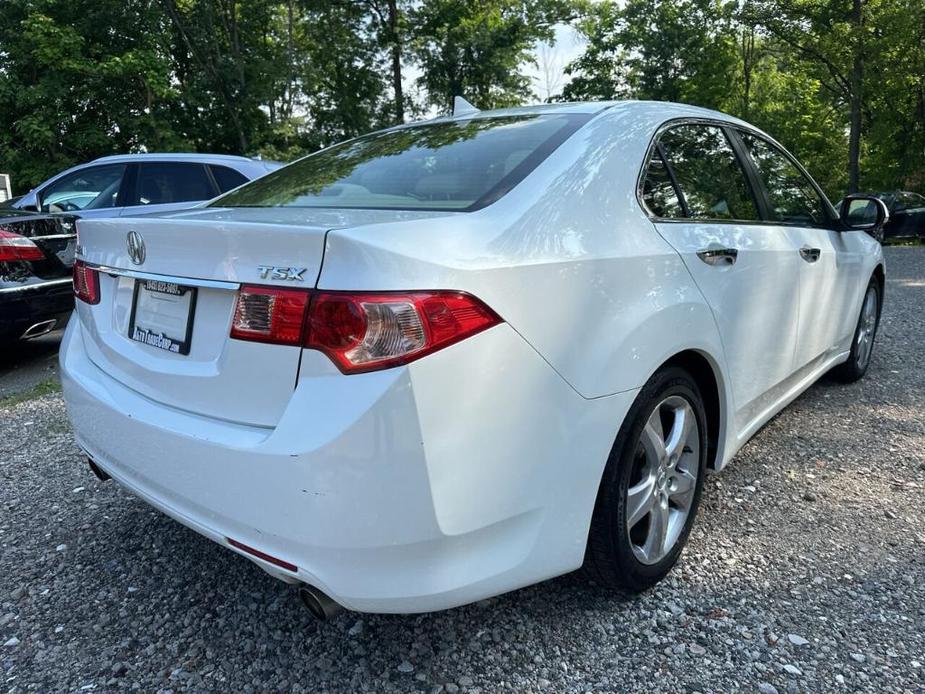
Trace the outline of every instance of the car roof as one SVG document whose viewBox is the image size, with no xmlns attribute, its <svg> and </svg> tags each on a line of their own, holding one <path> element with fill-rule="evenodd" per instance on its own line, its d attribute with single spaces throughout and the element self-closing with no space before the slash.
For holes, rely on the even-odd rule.
<svg viewBox="0 0 925 694">
<path fill-rule="evenodd" d="M 502 109 L 469 112 L 456 115 L 442 116 L 426 122 L 453 120 L 467 120 L 475 118 L 484 118 L 562 113 L 597 114 L 606 111 L 618 111 L 630 113 L 649 120 L 667 120 L 679 118 L 702 118 L 729 122 L 756 129 L 746 122 L 722 112 L 691 105 L 672 102 L 636 100 L 569 102 L 542 104 Z"/>
<path fill-rule="evenodd" d="M 190 162 L 223 162 L 236 163 L 273 164 L 274 162 L 250 158 L 238 155 L 199 153 L 175 152 L 173 153 L 140 153 L 104 156 L 95 159 L 90 163 L 104 163 L 108 162 L 117 163 L 143 161 L 176 161 L 180 160 Z"/>
</svg>

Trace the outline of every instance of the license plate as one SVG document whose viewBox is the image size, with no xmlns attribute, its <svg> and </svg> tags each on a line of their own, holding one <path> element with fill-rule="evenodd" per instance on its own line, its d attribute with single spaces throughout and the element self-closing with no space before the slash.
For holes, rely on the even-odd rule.
<svg viewBox="0 0 925 694">
<path fill-rule="evenodd" d="M 134 290 L 131 318 L 129 325 L 129 338 L 153 347 L 177 354 L 187 355 L 190 350 L 192 328 L 196 299 L 196 288 L 173 283 L 154 280 L 136 280 Z"/>
</svg>

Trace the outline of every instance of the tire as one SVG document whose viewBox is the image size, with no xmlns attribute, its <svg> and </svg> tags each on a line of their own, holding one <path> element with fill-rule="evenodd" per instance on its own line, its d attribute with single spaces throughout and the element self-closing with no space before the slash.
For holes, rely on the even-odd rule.
<svg viewBox="0 0 925 694">
<path fill-rule="evenodd" d="M 881 288 L 876 278 L 871 278 L 863 299 L 856 328 L 852 338 L 852 345 L 847 361 L 833 369 L 831 373 L 835 379 L 843 383 L 852 383 L 862 378 L 868 370 L 873 350 L 874 341 L 879 323 L 882 300 Z"/>
<path fill-rule="evenodd" d="M 666 576 L 676 563 L 686 543 L 698 509 L 705 474 L 708 447 L 705 410 L 701 395 L 693 378 L 682 368 L 668 367 L 656 373 L 641 390 L 624 420 L 606 464 L 593 514 L 586 553 L 585 570 L 596 583 L 612 588 L 640 592 L 649 588 Z M 684 411 L 683 417 L 695 430 L 686 430 L 678 418 L 678 411 Z M 672 454 L 663 458 L 656 437 L 661 438 L 666 452 Z M 660 527 L 666 527 L 665 541 L 658 543 Z M 676 431 L 679 445 L 671 446 Z M 642 513 L 649 503 L 652 510 Z"/>
</svg>

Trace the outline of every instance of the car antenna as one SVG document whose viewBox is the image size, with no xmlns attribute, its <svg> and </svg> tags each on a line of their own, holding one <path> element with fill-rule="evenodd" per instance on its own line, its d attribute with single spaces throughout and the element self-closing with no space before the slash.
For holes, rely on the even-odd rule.
<svg viewBox="0 0 925 694">
<path fill-rule="evenodd" d="M 454 96 L 452 116 L 457 116 L 474 114 L 480 112 L 480 110 L 474 106 L 461 96 Z"/>
</svg>

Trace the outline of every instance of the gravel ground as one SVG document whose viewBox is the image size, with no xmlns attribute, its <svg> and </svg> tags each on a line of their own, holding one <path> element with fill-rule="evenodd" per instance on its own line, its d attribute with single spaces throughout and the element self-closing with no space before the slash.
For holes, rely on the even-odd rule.
<svg viewBox="0 0 925 694">
<path fill-rule="evenodd" d="M 823 692 L 828 691 L 925 692 L 925 530 L 922 523 L 925 463 L 925 248 L 888 248 L 889 280 L 885 313 L 870 374 L 856 385 L 817 384 L 755 437 L 725 472 L 708 480 L 701 514 L 684 557 L 670 579 L 640 598 L 607 593 L 575 574 L 461 609 L 419 616 L 343 615 L 325 625 L 314 622 L 291 590 L 246 561 L 164 517 L 111 484 L 96 482 L 72 442 L 59 394 L 0 408 L 0 670 L 7 692 L 117 691 L 470 692 Z"/>
<path fill-rule="evenodd" d="M 57 330 L 40 337 L 15 343 L 7 346 L 0 345 L 0 401 L 25 392 L 44 382 L 57 377 L 58 371 L 57 354 L 64 330 Z"/>
</svg>

